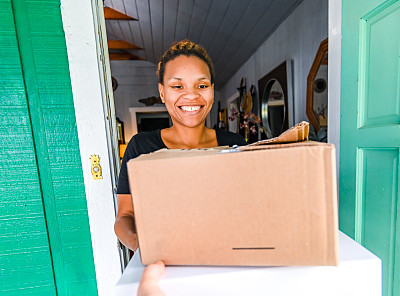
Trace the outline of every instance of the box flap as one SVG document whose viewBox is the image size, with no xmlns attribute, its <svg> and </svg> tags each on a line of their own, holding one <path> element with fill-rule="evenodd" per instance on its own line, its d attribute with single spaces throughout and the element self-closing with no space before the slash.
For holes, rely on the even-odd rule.
<svg viewBox="0 0 400 296">
<path fill-rule="evenodd" d="M 257 142 L 246 146 L 254 146 L 270 144 L 285 143 L 289 143 L 306 141 L 308 140 L 309 130 L 309 123 L 305 121 L 302 121 L 281 134 L 277 137 L 260 141 Z"/>
<path fill-rule="evenodd" d="M 221 146 L 212 148 L 186 149 L 162 149 L 149 154 L 140 155 L 136 160 L 145 160 L 152 159 L 150 160 L 179 157 L 194 157 L 219 153 L 237 152 L 240 150 L 253 150 L 264 149 L 287 148 L 302 145 L 306 146 L 319 145 L 322 143 L 316 142 L 308 141 L 309 123 L 305 121 L 302 122 L 297 124 L 277 137 L 270 139 L 259 141 L 255 143 L 244 146 L 238 147 Z"/>
</svg>

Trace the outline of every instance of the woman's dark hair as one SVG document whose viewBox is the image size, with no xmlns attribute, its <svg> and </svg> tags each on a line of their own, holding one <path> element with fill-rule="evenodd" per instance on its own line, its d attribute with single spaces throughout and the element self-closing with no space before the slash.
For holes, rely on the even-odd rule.
<svg viewBox="0 0 400 296">
<path fill-rule="evenodd" d="M 213 64 L 209 56 L 204 48 L 197 44 L 189 40 L 186 39 L 178 42 L 174 42 L 171 46 L 163 55 L 160 60 L 158 64 L 157 74 L 159 83 L 163 84 L 163 80 L 165 71 L 165 67 L 168 62 L 172 60 L 181 55 L 190 56 L 194 56 L 199 58 L 205 62 L 208 66 L 210 72 L 211 78 L 211 83 L 214 84 L 214 71 Z"/>
</svg>

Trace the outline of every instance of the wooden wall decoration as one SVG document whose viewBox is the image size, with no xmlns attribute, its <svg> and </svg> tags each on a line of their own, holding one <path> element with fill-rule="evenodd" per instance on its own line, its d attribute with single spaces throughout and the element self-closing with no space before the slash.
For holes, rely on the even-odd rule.
<svg viewBox="0 0 400 296">
<path fill-rule="evenodd" d="M 138 20 L 134 18 L 122 13 L 118 11 L 108 7 L 104 7 L 104 15 L 106 20 L 133 20 L 137 21 Z"/>
<path fill-rule="evenodd" d="M 133 49 L 137 50 L 144 49 L 136 45 L 123 40 L 108 40 L 108 48 L 111 49 Z"/>
<path fill-rule="evenodd" d="M 112 60 L 143 60 L 143 59 L 129 52 L 128 50 L 137 50 L 144 49 L 136 45 L 123 40 L 108 40 L 108 47 L 110 51 L 109 54 L 109 59 Z M 104 7 L 104 12 L 105 20 L 124 20 L 131 21 L 129 20 L 138 21 L 138 19 L 129 16 L 118 11 L 108 7 Z"/>
<path fill-rule="evenodd" d="M 143 59 L 135 55 L 128 52 L 110 52 L 109 55 L 110 60 L 143 60 Z"/>
<path fill-rule="evenodd" d="M 328 61 L 328 38 L 321 42 L 308 76 L 307 79 L 307 91 L 306 110 L 306 114 L 310 121 L 310 122 L 314 129 L 316 134 L 317 134 L 321 127 L 321 123 L 319 117 L 316 113 L 314 109 L 314 94 L 316 82 L 315 80 L 319 69 L 321 65 L 327 65 Z M 326 103 L 327 105 L 327 98 Z"/>
</svg>

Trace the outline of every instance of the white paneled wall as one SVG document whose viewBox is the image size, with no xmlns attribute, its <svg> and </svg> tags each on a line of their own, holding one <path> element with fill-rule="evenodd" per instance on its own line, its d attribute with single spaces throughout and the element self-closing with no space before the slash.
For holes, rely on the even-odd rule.
<svg viewBox="0 0 400 296">
<path fill-rule="evenodd" d="M 133 60 L 131 61 L 111 61 L 111 74 L 118 81 L 118 86 L 114 94 L 115 101 L 116 115 L 120 120 L 124 122 L 125 136 L 126 141 L 129 141 L 133 134 L 132 131 L 131 120 L 129 108 L 134 107 L 142 107 L 146 106 L 138 101 L 141 99 L 153 96 L 159 96 L 157 84 L 156 67 L 154 64 L 146 61 L 137 61 Z M 152 106 L 158 107 L 163 106 L 156 104 Z"/>
<path fill-rule="evenodd" d="M 256 86 L 258 91 L 258 80 L 264 76 L 287 59 L 292 60 L 293 72 L 293 86 L 295 117 L 295 123 L 306 120 L 306 81 L 308 74 L 321 41 L 328 37 L 328 0 L 304 0 L 293 12 L 259 48 L 241 68 L 232 77 L 219 91 L 219 95 L 222 107 L 226 107 L 226 99 L 230 97 L 236 92 L 236 88 L 239 87 L 241 78 L 245 77 L 247 81 L 247 89 L 252 84 Z"/>
</svg>

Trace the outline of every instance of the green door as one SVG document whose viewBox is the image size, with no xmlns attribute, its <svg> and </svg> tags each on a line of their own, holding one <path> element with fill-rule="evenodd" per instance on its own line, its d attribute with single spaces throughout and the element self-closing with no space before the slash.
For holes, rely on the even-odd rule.
<svg viewBox="0 0 400 296">
<path fill-rule="evenodd" d="M 0 184 L 0 296 L 21 295 L 56 295 L 60 296 L 75 295 L 97 295 L 97 287 L 82 171 L 64 33 L 62 28 L 60 0 L 0 0 Z"/>
<path fill-rule="evenodd" d="M 0 232 L 0 295 L 15 295 L 28 291 L 33 295 L 55 295 L 55 285 L 45 217 L 35 155 L 35 151 L 20 59 L 11 4 L 9 0 L 0 0 L 0 54 L 1 58 L 0 69 L 0 83 L 1 87 L 0 98 L 0 142 Z"/>
<path fill-rule="evenodd" d="M 400 1 L 364 0 L 342 0 L 342 44 L 341 103 L 340 158 L 339 221 L 340 229 L 352 237 L 382 259 L 383 295 L 400 296 L 400 206 L 399 197 L 400 111 Z"/>
</svg>

